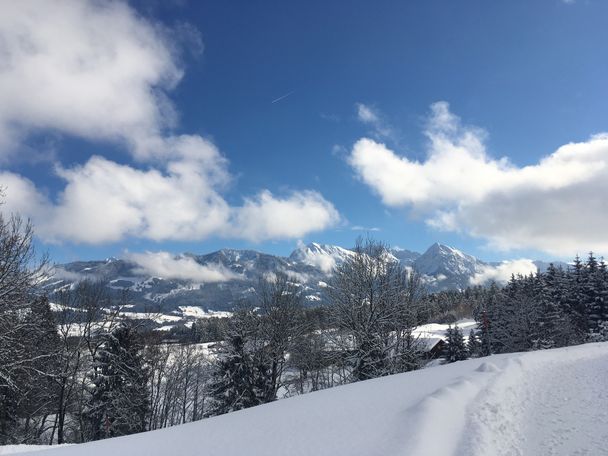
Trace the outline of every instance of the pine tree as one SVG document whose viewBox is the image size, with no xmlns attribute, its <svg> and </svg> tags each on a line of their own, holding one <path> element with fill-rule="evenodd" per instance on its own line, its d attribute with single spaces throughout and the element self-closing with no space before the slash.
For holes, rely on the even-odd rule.
<svg viewBox="0 0 608 456">
<path fill-rule="evenodd" d="M 262 404 L 262 400 L 258 391 L 262 382 L 255 377 L 256 369 L 252 358 L 246 349 L 246 340 L 242 334 L 232 332 L 228 337 L 226 341 L 222 342 L 217 354 L 218 359 L 212 382 L 210 386 L 211 405 L 207 415 L 214 416 Z"/>
<path fill-rule="evenodd" d="M 563 303 L 565 311 L 572 325 L 575 342 L 583 342 L 587 335 L 589 328 L 588 307 L 587 309 L 584 291 L 585 275 L 584 266 L 577 254 L 572 266 L 568 271 L 566 281 L 566 295 Z"/>
<path fill-rule="evenodd" d="M 451 363 L 457 361 L 464 360 L 468 358 L 467 350 L 462 332 L 458 326 L 452 327 L 451 324 L 446 332 L 446 345 L 444 351 L 444 357 L 447 363 Z"/>
<path fill-rule="evenodd" d="M 540 297 L 539 341 L 538 348 L 544 349 L 563 346 L 567 345 L 569 341 L 571 332 L 569 323 L 563 311 L 565 307 L 564 303 L 566 294 L 565 289 L 565 277 L 562 270 L 557 268 L 552 264 L 550 264 L 545 274 L 539 275 Z"/>
<path fill-rule="evenodd" d="M 476 332 L 474 329 L 470 329 L 469 336 L 467 342 L 467 350 L 470 357 L 476 357 L 479 355 L 481 348 L 481 344 Z"/>
<path fill-rule="evenodd" d="M 480 306 L 476 311 L 475 317 L 477 322 L 477 326 L 481 344 L 480 351 L 480 356 L 487 356 L 500 351 L 498 334 L 500 333 L 501 328 L 504 324 L 505 320 L 501 315 L 501 292 L 495 282 L 492 282 Z"/>
<path fill-rule="evenodd" d="M 139 337 L 133 328 L 122 325 L 115 329 L 112 333 L 104 335 L 102 344 L 96 355 L 94 362 L 94 369 L 91 375 L 93 386 L 87 414 L 89 418 L 91 429 L 91 436 L 93 440 L 130 434 L 145 431 L 146 416 L 149 410 L 147 383 L 147 371 L 144 367 Z"/>
<path fill-rule="evenodd" d="M 591 284 L 589 288 L 593 290 L 593 299 L 588 301 L 589 311 L 589 341 L 601 341 L 608 340 L 608 274 L 605 262 L 603 260 L 598 263 L 597 268 L 593 274 L 589 278 Z"/>
</svg>

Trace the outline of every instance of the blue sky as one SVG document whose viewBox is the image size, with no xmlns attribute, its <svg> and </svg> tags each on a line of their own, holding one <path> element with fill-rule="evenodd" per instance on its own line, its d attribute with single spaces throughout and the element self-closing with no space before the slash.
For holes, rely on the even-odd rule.
<svg viewBox="0 0 608 456">
<path fill-rule="evenodd" d="M 608 157 L 607 139 L 593 136 L 608 131 L 608 27 L 608 3 L 598 0 L 558 0 L 497 2 L 436 0 L 403 2 L 277 2 L 156 2 L 108 3 L 111 11 L 67 1 L 54 4 L 55 10 L 72 13 L 57 19 L 46 11 L 38 11 L 42 28 L 27 6 L 12 6 L 12 23 L 0 23 L 0 38 L 32 35 L 32 42 L 54 39 L 48 49 L 31 51 L 8 39 L 9 65 L 0 74 L 14 89 L 0 92 L 0 146 L 3 150 L 2 174 L 7 191 L 7 207 L 31 217 L 41 233 L 39 243 L 58 262 L 123 255 L 127 252 L 156 251 L 203 253 L 224 247 L 251 248 L 286 255 L 302 240 L 349 246 L 370 228 L 374 237 L 401 247 L 421 251 L 437 240 L 485 259 L 568 257 L 591 249 L 608 253 L 601 230 L 605 175 L 599 173 Z M 145 189 L 124 206 L 116 189 L 117 208 L 128 207 L 143 218 L 140 223 L 93 235 L 100 221 L 82 225 L 82 219 L 105 209 L 104 195 L 124 171 L 126 186 L 133 170 L 148 173 L 142 189 L 172 182 L 171 163 L 201 168 L 201 196 L 231 213 L 209 228 L 205 211 L 193 210 L 192 218 L 163 231 L 162 214 L 145 206 L 159 195 Z M 185 156 L 174 140 L 181 135 L 204 139 L 205 146 L 217 149 L 208 160 Z M 532 172 L 524 171 L 571 142 L 574 151 L 554 157 L 558 165 L 545 165 Z M 85 68 L 65 75 L 65 84 L 57 82 L 72 51 Z M 460 151 L 480 169 L 443 174 L 458 162 Z M 71 48 L 63 32 L 73 26 L 74 37 L 85 36 L 83 48 Z M 66 185 L 90 200 L 69 206 Z M 22 80 L 27 61 L 38 64 L 28 86 Z M 583 228 L 562 223 L 573 209 Z M 142 143 L 151 136 L 162 142 L 156 153 Z M 29 109 L 14 92 L 41 102 Z M 130 46 L 142 46 L 143 51 L 119 57 Z M 104 89 L 118 100 L 105 107 Z M 97 46 L 115 51 L 99 59 Z M 119 223 L 111 211 L 102 224 Z M 179 174 L 186 194 L 192 181 Z M 94 168 L 90 157 L 101 156 L 105 161 Z M 433 156 L 443 163 L 437 170 L 429 165 Z M 33 59 L 31 52 L 41 52 L 46 59 Z M 88 76 L 88 57 L 96 73 Z M 151 35 L 143 41 L 133 30 Z M 386 170 L 374 159 L 382 154 Z M 47 99 L 46 87 L 58 92 Z M 88 89 L 99 97 L 78 94 Z M 286 211 L 275 221 L 274 210 Z M 140 70 L 129 66 L 139 58 Z M 103 190 L 89 188 L 102 181 Z M 472 182 L 471 190 L 458 192 Z"/>
</svg>

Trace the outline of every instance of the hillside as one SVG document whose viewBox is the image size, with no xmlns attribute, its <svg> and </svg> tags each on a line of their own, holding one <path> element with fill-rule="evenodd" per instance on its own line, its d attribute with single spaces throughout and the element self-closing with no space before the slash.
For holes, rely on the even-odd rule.
<svg viewBox="0 0 608 456">
<path fill-rule="evenodd" d="M 305 395 L 177 427 L 120 438 L 48 450 L 44 456 L 102 456 L 128 454 L 133 456 L 244 455 L 420 455 L 447 456 L 607 454 L 605 444 L 608 439 L 608 397 L 605 380 L 608 376 L 608 342 L 520 354 L 496 355 L 348 385 Z"/>
</svg>

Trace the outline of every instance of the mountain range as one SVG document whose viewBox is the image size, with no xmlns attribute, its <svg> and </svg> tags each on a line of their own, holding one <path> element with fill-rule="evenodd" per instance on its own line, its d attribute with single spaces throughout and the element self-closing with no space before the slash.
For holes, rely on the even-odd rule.
<svg viewBox="0 0 608 456">
<path fill-rule="evenodd" d="M 209 254 L 199 255 L 188 253 L 169 258 L 170 263 L 164 275 L 153 268 L 145 267 L 139 259 L 128 258 L 122 259 L 110 258 L 100 261 L 80 261 L 55 266 L 55 273 L 41 285 L 51 296 L 59 290 L 71 287 L 79 281 L 87 278 L 103 281 L 110 293 L 117 295 L 127 289 L 130 299 L 129 312 L 152 311 L 177 318 L 214 315 L 218 312 L 230 311 L 240 302 L 251 298 L 261 280 L 267 280 L 277 273 L 285 273 L 302 287 L 304 298 L 307 304 L 314 305 L 323 302 L 323 291 L 335 267 L 354 254 L 352 250 L 332 245 L 311 243 L 300 246 L 287 257 L 273 255 L 251 250 L 223 249 Z M 430 291 L 454 289 L 463 289 L 471 284 L 473 279 L 498 264 L 485 262 L 446 245 L 435 243 L 422 253 L 401 249 L 391 249 L 389 259 L 417 271 Z M 214 273 L 209 280 L 189 276 L 178 272 L 187 264 L 189 271 L 198 269 Z M 542 270 L 546 268 L 547 264 L 539 261 L 534 263 Z M 171 268 L 171 264 L 179 265 L 175 272 Z M 171 322 L 172 318 L 165 318 L 163 322 Z"/>
</svg>

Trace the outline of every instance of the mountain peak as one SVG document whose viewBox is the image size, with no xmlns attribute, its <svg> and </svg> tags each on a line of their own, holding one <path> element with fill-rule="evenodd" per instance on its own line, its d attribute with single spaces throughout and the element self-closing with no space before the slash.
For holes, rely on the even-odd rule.
<svg viewBox="0 0 608 456">
<path fill-rule="evenodd" d="M 428 248 L 424 254 L 431 253 L 438 253 L 444 255 L 455 255 L 462 256 L 466 255 L 459 250 L 450 246 L 436 242 Z"/>
<path fill-rule="evenodd" d="M 327 244 L 320 244 L 313 242 L 306 245 L 301 245 L 290 254 L 289 260 L 296 262 L 301 262 L 320 269 L 325 273 L 330 273 L 334 268 L 348 257 L 352 255 L 352 251 L 339 246 Z"/>
<path fill-rule="evenodd" d="M 455 248 L 439 243 L 434 243 L 419 257 L 414 262 L 414 268 L 419 272 L 426 275 L 450 280 L 456 288 L 463 288 L 467 286 L 470 277 L 481 270 L 482 267 L 485 263 L 470 255 L 466 254 Z"/>
<path fill-rule="evenodd" d="M 336 245 L 326 244 L 320 244 L 315 242 L 311 242 L 311 243 L 299 246 L 291 253 L 290 258 L 299 258 L 303 255 L 305 256 L 311 254 L 326 254 L 333 255 L 337 254 L 341 255 L 348 254 L 352 251 Z"/>
</svg>

